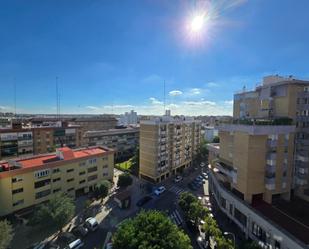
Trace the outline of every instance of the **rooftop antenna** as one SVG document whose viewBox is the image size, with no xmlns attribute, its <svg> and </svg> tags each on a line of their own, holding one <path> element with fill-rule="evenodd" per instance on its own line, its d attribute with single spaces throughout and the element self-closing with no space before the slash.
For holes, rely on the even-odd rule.
<svg viewBox="0 0 309 249">
<path fill-rule="evenodd" d="M 16 119 L 16 81 L 14 77 L 14 115 Z"/>
<path fill-rule="evenodd" d="M 164 113 L 165 115 L 166 107 L 166 84 L 164 79 Z"/>
<path fill-rule="evenodd" d="M 56 102 L 57 114 L 57 118 L 59 122 L 60 119 L 60 97 L 59 92 L 58 81 L 58 77 L 56 77 Z"/>
</svg>

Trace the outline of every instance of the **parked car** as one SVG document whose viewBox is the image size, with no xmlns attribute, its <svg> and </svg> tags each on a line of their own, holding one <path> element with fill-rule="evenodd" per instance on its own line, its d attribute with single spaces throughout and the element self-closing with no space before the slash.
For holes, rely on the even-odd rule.
<svg viewBox="0 0 309 249">
<path fill-rule="evenodd" d="M 154 192 L 157 196 L 158 196 L 165 192 L 166 188 L 163 186 L 161 186 L 157 188 Z"/>
<path fill-rule="evenodd" d="M 195 178 L 199 181 L 202 181 L 203 180 L 203 176 L 201 175 L 200 175 Z"/>
<path fill-rule="evenodd" d="M 183 177 L 181 176 L 177 176 L 174 178 L 174 182 L 177 183 L 183 180 Z"/>
<path fill-rule="evenodd" d="M 191 181 L 188 185 L 188 186 L 191 190 L 195 190 L 194 191 L 198 189 L 199 187 L 196 183 L 192 182 Z"/>
<path fill-rule="evenodd" d="M 56 242 L 58 243 L 56 244 L 59 244 L 61 248 L 65 248 L 66 247 L 71 243 L 77 240 L 77 239 L 72 233 L 66 232 L 61 233 L 58 237 Z"/>
<path fill-rule="evenodd" d="M 78 239 L 74 241 L 69 244 L 65 249 L 79 249 L 83 247 L 84 245 L 84 243 L 79 239 Z"/>
<path fill-rule="evenodd" d="M 98 228 L 98 223 L 96 219 L 92 217 L 88 217 L 90 218 L 87 218 L 85 224 L 88 229 L 93 232 L 97 230 Z"/>
<path fill-rule="evenodd" d="M 140 207 L 144 205 L 151 200 L 152 200 L 152 197 L 150 196 L 145 196 L 139 200 L 136 204 L 139 208 Z"/>
<path fill-rule="evenodd" d="M 88 233 L 88 228 L 84 225 L 80 225 L 75 227 L 70 231 L 77 237 L 81 237 L 79 238 L 85 237 Z"/>
</svg>

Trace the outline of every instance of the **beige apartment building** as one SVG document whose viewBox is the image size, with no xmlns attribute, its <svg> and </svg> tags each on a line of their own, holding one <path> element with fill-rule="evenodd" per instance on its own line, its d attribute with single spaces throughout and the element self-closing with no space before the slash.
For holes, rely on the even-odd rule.
<svg viewBox="0 0 309 249">
<path fill-rule="evenodd" d="M 171 176 L 181 172 L 186 168 L 192 165 L 192 162 L 198 150 L 200 143 L 201 132 L 200 121 L 197 121 L 192 118 L 180 117 L 173 117 L 166 115 L 161 117 L 140 121 L 140 177 L 149 181 L 157 183 Z"/>
<path fill-rule="evenodd" d="M 81 149 L 73 150 L 67 147 L 57 149 L 56 153 L 46 154 L 25 159 L 11 160 L 0 162 L 0 217 L 13 213 L 22 212 L 50 199 L 55 194 L 59 192 L 67 193 L 69 196 L 75 197 L 92 191 L 97 183 L 104 179 L 113 181 L 114 155 L 114 151 L 103 147 L 93 147 L 85 149 Z"/>
<path fill-rule="evenodd" d="M 309 108 L 307 94 L 309 87 L 309 81 L 296 80 L 292 77 L 284 78 L 276 75 L 265 77 L 262 84 L 252 91 L 243 91 L 234 95 L 233 121 L 229 123 L 223 123 L 219 125 L 220 144 L 208 144 L 210 166 L 209 185 L 218 206 L 248 237 L 258 241 L 263 248 L 306 248 L 309 243 L 309 228 L 272 206 L 282 200 L 289 201 L 294 194 L 306 200 L 309 200 L 308 176 L 309 154 L 307 126 L 309 119 Z"/>
</svg>

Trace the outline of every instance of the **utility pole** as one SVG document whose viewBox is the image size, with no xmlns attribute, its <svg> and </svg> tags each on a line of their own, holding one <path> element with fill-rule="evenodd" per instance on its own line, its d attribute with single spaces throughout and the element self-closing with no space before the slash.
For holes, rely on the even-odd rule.
<svg viewBox="0 0 309 249">
<path fill-rule="evenodd" d="M 166 84 L 164 79 L 164 114 L 165 116 L 166 106 Z"/>
</svg>

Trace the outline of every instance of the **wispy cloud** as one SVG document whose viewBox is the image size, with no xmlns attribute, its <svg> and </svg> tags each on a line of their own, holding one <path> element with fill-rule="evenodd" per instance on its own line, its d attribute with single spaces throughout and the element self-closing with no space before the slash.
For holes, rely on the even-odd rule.
<svg viewBox="0 0 309 249">
<path fill-rule="evenodd" d="M 186 105 L 195 106 L 215 106 L 216 104 L 215 102 L 209 101 L 201 100 L 199 101 L 186 101 L 182 102 Z"/>
<path fill-rule="evenodd" d="M 229 105 L 233 105 L 233 100 L 228 100 L 224 101 L 224 104 Z"/>
<path fill-rule="evenodd" d="M 153 97 L 150 97 L 149 99 L 152 105 L 160 105 L 164 103 L 162 102 L 157 99 Z"/>
<path fill-rule="evenodd" d="M 101 108 L 94 106 L 86 106 L 86 108 L 92 111 L 97 111 Z"/>
<path fill-rule="evenodd" d="M 202 91 L 200 88 L 193 88 L 189 90 L 189 95 L 200 95 Z"/>
<path fill-rule="evenodd" d="M 184 94 L 183 93 L 183 92 L 179 90 L 174 90 L 169 92 L 169 96 L 174 96 L 172 97 L 177 96 Z"/>
<path fill-rule="evenodd" d="M 212 87 L 217 87 L 220 85 L 217 83 L 213 82 L 209 82 L 205 85 L 207 85 L 207 87 L 214 88 Z"/>
</svg>

